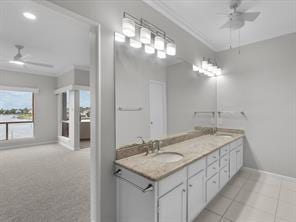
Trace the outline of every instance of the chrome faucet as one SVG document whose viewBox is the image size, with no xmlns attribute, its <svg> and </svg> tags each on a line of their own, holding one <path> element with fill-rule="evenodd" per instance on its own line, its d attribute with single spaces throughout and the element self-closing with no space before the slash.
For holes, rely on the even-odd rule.
<svg viewBox="0 0 296 222">
<path fill-rule="evenodd" d="M 152 152 L 159 152 L 160 150 L 160 141 L 159 140 L 155 140 L 153 141 L 152 142 Z"/>
<path fill-rule="evenodd" d="M 142 136 L 138 136 L 137 139 L 140 139 L 143 145 L 144 144 L 146 143 Z"/>
</svg>

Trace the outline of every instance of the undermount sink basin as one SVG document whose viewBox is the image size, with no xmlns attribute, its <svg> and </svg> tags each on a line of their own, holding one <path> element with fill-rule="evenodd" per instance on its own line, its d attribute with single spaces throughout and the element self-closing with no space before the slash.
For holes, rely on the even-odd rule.
<svg viewBox="0 0 296 222">
<path fill-rule="evenodd" d="M 152 158 L 154 159 L 161 162 L 169 163 L 176 162 L 180 160 L 184 157 L 182 154 L 175 152 L 160 152 L 162 153 L 158 153 Z"/>
<path fill-rule="evenodd" d="M 218 133 L 220 134 L 216 134 L 214 135 L 220 137 L 225 138 L 231 138 L 234 136 L 227 134 L 222 134 Z"/>
</svg>

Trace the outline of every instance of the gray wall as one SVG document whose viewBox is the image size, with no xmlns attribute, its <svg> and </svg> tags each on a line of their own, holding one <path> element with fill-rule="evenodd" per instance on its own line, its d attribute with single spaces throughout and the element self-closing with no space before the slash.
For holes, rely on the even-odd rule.
<svg viewBox="0 0 296 222">
<path fill-rule="evenodd" d="M 215 120 L 211 114 L 194 115 L 194 111 L 216 111 L 216 78 L 209 78 L 199 75 L 195 72 L 192 71 L 192 65 L 185 62 L 184 62 L 173 65 L 167 67 L 167 80 L 168 120 L 168 134 L 173 134 L 193 130 L 195 126 L 212 127 L 216 125 Z"/>
<path fill-rule="evenodd" d="M 70 70 L 57 77 L 57 88 L 61 88 L 66 86 L 73 85 L 89 86 L 90 84 L 90 80 L 89 71 L 73 68 L 73 70 Z"/>
<path fill-rule="evenodd" d="M 57 106 L 56 97 L 54 93 L 56 86 L 56 77 L 51 77 L 36 75 L 19 72 L 0 70 L 0 84 L 6 86 L 30 88 L 36 88 L 41 89 L 39 93 L 35 94 L 35 125 L 34 123 L 35 131 L 35 140 L 27 139 L 23 141 L 9 141 L 9 143 L 0 143 L 0 148 L 7 148 L 11 146 L 15 146 L 29 144 L 43 143 L 57 141 Z"/>
<path fill-rule="evenodd" d="M 115 156 L 115 130 L 114 76 L 114 31 L 121 32 L 121 21 L 124 10 L 135 15 L 135 16 L 142 17 L 150 21 L 156 25 L 165 29 L 170 36 L 176 40 L 177 46 L 177 55 L 185 60 L 196 64 L 203 56 L 208 57 L 212 57 L 213 53 L 210 49 L 160 14 L 143 2 L 139 0 L 131 1 L 71 1 L 49 0 L 49 1 L 75 12 L 81 15 L 92 19 L 101 24 L 101 45 L 102 95 L 102 112 L 101 117 L 102 129 L 101 140 L 102 148 L 101 153 L 102 157 L 101 161 L 101 221 L 106 222 L 115 222 L 116 218 L 116 203 L 115 196 L 116 192 L 115 185 L 115 180 L 112 175 L 113 163 Z"/>
<path fill-rule="evenodd" d="M 218 59 L 225 71 L 224 76 L 218 79 L 218 109 L 223 110 L 244 110 L 247 116 L 247 120 L 236 115 L 228 115 L 224 117 L 220 127 L 241 128 L 246 129 L 247 147 L 244 161 L 246 166 L 260 169 L 293 177 L 296 177 L 296 79 L 296 34 L 288 35 L 242 47 L 240 56 L 236 50 L 230 50 L 218 53 Z"/>
<path fill-rule="evenodd" d="M 148 55 L 141 49 L 135 49 L 121 43 L 115 43 L 115 67 L 116 79 L 115 83 L 116 87 L 116 147 L 137 142 L 137 137 L 142 136 L 145 140 L 150 138 L 150 127 L 149 86 L 149 81 L 152 80 L 160 81 L 166 83 L 166 65 L 164 61 Z M 142 107 L 143 110 L 136 112 L 126 112 L 117 110 L 120 107 L 128 107 L 133 108 Z"/>
</svg>

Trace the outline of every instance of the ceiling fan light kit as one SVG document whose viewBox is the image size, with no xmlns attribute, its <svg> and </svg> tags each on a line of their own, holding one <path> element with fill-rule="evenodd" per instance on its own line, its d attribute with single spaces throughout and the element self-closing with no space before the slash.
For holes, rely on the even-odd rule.
<svg viewBox="0 0 296 222">
<path fill-rule="evenodd" d="M 148 21 L 142 18 L 138 18 L 126 12 L 124 12 L 122 20 L 122 31 L 123 35 L 120 33 L 115 33 L 115 41 L 123 43 L 125 41 L 125 37 L 130 38 L 130 46 L 136 48 L 141 48 L 142 44 L 144 44 L 144 48 L 146 53 L 152 55 L 157 49 L 157 57 L 162 59 L 166 58 L 166 55 L 172 56 L 176 56 L 176 45 L 173 39 L 170 38 L 166 33 L 166 32 L 156 26 Z"/>
</svg>

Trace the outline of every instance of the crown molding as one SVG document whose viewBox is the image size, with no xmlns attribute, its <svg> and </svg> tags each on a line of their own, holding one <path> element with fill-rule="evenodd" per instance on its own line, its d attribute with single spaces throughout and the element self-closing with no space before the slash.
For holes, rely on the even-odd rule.
<svg viewBox="0 0 296 222">
<path fill-rule="evenodd" d="M 201 32 L 194 29 L 192 25 L 181 16 L 174 10 L 168 6 L 163 2 L 159 0 L 141 0 L 159 12 L 177 25 L 184 30 L 200 41 L 212 50 L 216 52 L 219 51 L 218 49 L 213 46 L 213 44 L 206 40 L 206 39 L 205 35 L 201 33 Z"/>
</svg>

